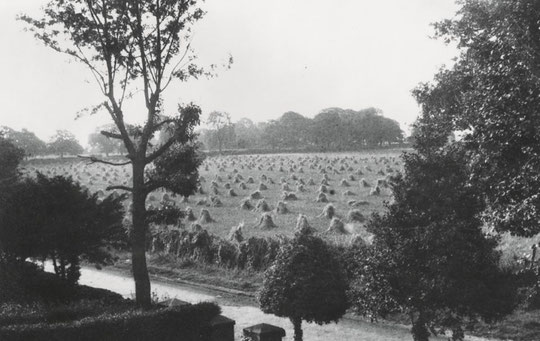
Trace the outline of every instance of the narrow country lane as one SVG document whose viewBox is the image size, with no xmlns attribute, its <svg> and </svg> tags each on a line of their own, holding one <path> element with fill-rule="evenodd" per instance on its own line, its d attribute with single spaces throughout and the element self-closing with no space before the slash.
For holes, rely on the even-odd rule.
<svg viewBox="0 0 540 341">
<path fill-rule="evenodd" d="M 263 322 L 279 326 L 286 330 L 287 335 L 284 341 L 292 341 L 292 326 L 288 320 L 264 313 L 254 306 L 246 305 L 237 305 L 222 295 L 205 289 L 201 289 L 179 284 L 173 284 L 152 280 L 152 292 L 160 298 L 177 298 L 186 302 L 195 303 L 203 301 L 214 301 L 222 307 L 222 314 L 236 321 L 235 329 L 236 340 L 240 340 L 243 328 Z M 367 341 L 377 340 L 400 341 L 411 341 L 412 338 L 408 329 L 402 326 L 382 324 L 374 324 L 346 319 L 336 324 L 320 326 L 310 323 L 303 323 L 305 341 L 337 341 L 344 340 Z M 117 272 L 82 268 L 80 283 L 85 285 L 107 289 L 118 293 L 129 298 L 133 296 L 134 290 L 133 279 Z M 486 340 L 477 338 L 467 338 L 467 340 L 474 341 Z M 434 338 L 431 340 L 446 340 L 446 338 Z"/>
</svg>

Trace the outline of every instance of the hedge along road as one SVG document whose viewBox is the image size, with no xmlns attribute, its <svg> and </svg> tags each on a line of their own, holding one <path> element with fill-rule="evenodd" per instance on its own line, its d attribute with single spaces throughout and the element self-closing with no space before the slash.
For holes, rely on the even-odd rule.
<svg viewBox="0 0 540 341">
<path fill-rule="evenodd" d="M 268 323 L 284 328 L 287 334 L 283 341 L 293 341 L 292 324 L 287 319 L 264 313 L 256 307 L 248 304 L 238 304 L 233 300 L 227 298 L 227 294 L 221 294 L 207 290 L 180 284 L 173 284 L 160 281 L 152 280 L 152 293 L 160 298 L 174 298 L 191 303 L 195 303 L 203 301 L 214 301 L 222 307 L 222 314 L 236 321 L 235 330 L 236 340 L 240 340 L 243 328 L 260 323 Z M 411 341 L 412 337 L 408 328 L 399 325 L 372 323 L 349 319 L 343 319 L 337 324 L 330 324 L 321 326 L 311 323 L 303 323 L 304 339 L 312 341 L 354 340 L 359 341 L 385 340 L 392 341 Z M 134 283 L 132 278 L 116 271 L 98 270 L 85 267 L 81 269 L 81 277 L 79 283 L 84 285 L 111 290 L 129 298 L 134 296 Z M 475 341 L 485 341 L 489 339 L 466 337 L 466 340 Z M 449 340 L 446 338 L 432 338 L 432 340 Z M 50 271 L 49 266 L 46 266 L 46 270 Z"/>
</svg>

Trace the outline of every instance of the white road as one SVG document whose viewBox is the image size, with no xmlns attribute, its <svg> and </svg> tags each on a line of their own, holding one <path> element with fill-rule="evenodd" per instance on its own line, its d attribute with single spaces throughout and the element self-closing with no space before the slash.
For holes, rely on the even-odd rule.
<svg viewBox="0 0 540 341">
<path fill-rule="evenodd" d="M 235 330 L 236 340 L 240 340 L 243 328 L 260 323 L 267 323 L 279 326 L 285 329 L 287 334 L 283 341 L 292 341 L 292 326 L 288 319 L 280 318 L 273 315 L 266 314 L 256 307 L 248 305 L 238 306 L 233 303 L 228 304 L 226 299 L 217 294 L 205 290 L 177 284 L 171 284 L 152 280 L 152 292 L 161 298 L 175 298 L 192 303 L 204 301 L 215 301 L 222 307 L 222 314 L 236 321 Z M 411 341 L 412 337 L 409 330 L 403 326 L 386 324 L 374 324 L 346 319 L 336 324 L 330 324 L 321 326 L 314 324 L 303 323 L 304 337 L 305 341 L 337 341 L 344 340 L 367 341 L 379 340 L 396 341 Z M 83 268 L 80 283 L 86 285 L 110 290 L 129 298 L 134 297 L 134 279 L 115 272 Z M 468 337 L 467 340 L 474 341 L 485 341 L 486 339 Z M 447 340 L 447 338 L 432 338 L 432 340 Z"/>
</svg>

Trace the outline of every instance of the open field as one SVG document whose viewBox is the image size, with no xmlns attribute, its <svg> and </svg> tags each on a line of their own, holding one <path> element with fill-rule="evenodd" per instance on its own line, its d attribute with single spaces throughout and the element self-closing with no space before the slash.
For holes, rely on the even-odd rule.
<svg viewBox="0 0 540 341">
<path fill-rule="evenodd" d="M 329 239 L 339 241 L 350 240 L 356 233 L 368 238 L 361 221 L 350 222 L 347 218 L 349 210 L 356 209 L 366 218 L 373 212 L 382 212 L 384 201 L 391 201 L 391 190 L 383 184 L 389 177 L 402 169 L 401 153 L 403 149 L 342 153 L 282 154 L 213 156 L 205 160 L 200 170 L 202 192 L 189 197 L 187 203 L 180 198 L 164 191 L 157 191 L 148 196 L 147 206 L 158 207 L 163 199 L 174 201 L 181 208 L 191 207 L 197 219 L 202 209 L 207 209 L 214 222 L 200 223 L 203 228 L 220 237 L 227 237 L 232 227 L 245 223 L 242 231 L 243 237 L 260 236 L 291 235 L 294 230 L 299 213 L 305 215 L 310 225 L 320 232 L 326 232 L 331 220 L 321 214 L 326 205 L 333 204 L 337 216 L 345 223 L 346 234 L 329 233 L 322 235 Z M 98 163 L 90 164 L 80 159 L 40 159 L 28 161 L 23 170 L 30 175 L 37 170 L 49 176 L 62 175 L 71 176 L 91 191 L 103 196 L 110 194 L 104 189 L 111 185 L 129 185 L 131 180 L 129 166 L 117 167 Z M 501 239 L 500 248 L 503 252 L 502 264 L 511 267 L 519 259 L 530 256 L 531 246 L 539 242 L 540 238 L 521 238 L 504 235 Z M 269 229 L 257 227 L 263 212 L 255 207 L 261 199 L 252 199 L 251 194 L 260 191 L 261 198 L 269 205 L 269 212 L 276 227 Z M 326 195 L 328 202 L 316 202 L 323 178 L 327 178 Z M 283 201 L 290 212 L 285 214 L 277 213 L 276 208 L 279 201 Z M 294 193 L 298 200 L 283 200 L 284 191 Z M 240 208 L 246 198 L 252 204 L 252 209 Z M 379 195 L 369 195 L 379 182 Z M 182 222 L 188 228 L 193 222 L 186 219 Z M 231 196 L 229 190 L 235 191 L 236 196 Z M 304 181 L 303 190 L 298 186 Z M 261 183 L 268 188 L 261 190 Z M 217 198 L 220 202 L 212 201 L 212 197 Z M 129 198 L 125 203 L 127 209 L 129 205 Z"/>
<path fill-rule="evenodd" d="M 336 215 L 345 225 L 343 235 L 348 236 L 363 232 L 362 215 L 365 219 L 373 212 L 382 210 L 383 202 L 391 199 L 391 192 L 387 184 L 388 177 L 402 169 L 401 149 L 370 152 L 318 154 L 287 154 L 220 156 L 207 158 L 200 169 L 201 191 L 188 198 L 186 203 L 182 199 L 164 191 L 157 191 L 149 195 L 147 202 L 148 207 L 159 207 L 161 201 L 173 201 L 182 208 L 191 207 L 196 218 L 199 218 L 202 209 L 207 209 L 214 222 L 199 222 L 203 228 L 216 235 L 226 237 L 233 226 L 244 224 L 242 231 L 244 237 L 257 236 L 291 235 L 294 230 L 299 213 L 305 215 L 310 225 L 321 233 L 327 230 L 331 220 L 322 213 L 326 205 L 333 205 Z M 106 186 L 130 183 L 130 166 L 118 167 L 101 164 L 88 164 L 84 161 L 76 159 L 67 160 L 58 159 L 51 161 L 31 162 L 24 167 L 28 174 L 39 171 L 49 176 L 61 175 L 70 176 L 101 196 L 107 195 Z M 266 209 L 277 227 L 265 229 L 258 225 Z M 354 209 L 361 213 L 353 222 L 348 216 L 348 212 Z M 335 232 L 326 234 L 328 238 L 337 239 L 349 238 Z M 288 209 L 288 213 L 277 212 L 278 202 L 283 202 Z M 244 200 L 249 200 L 252 208 L 242 207 Z M 322 192 L 328 201 L 318 200 Z M 192 223 L 185 219 L 184 224 L 189 227 Z M 264 206 L 263 201 L 267 203 L 267 208 L 257 206 Z M 126 209 L 130 201 L 126 200 Z"/>
<path fill-rule="evenodd" d="M 148 207 L 158 207 L 161 201 L 173 201 L 181 208 L 191 207 L 195 216 L 199 218 L 202 209 L 207 209 L 214 222 L 200 223 L 203 228 L 220 237 L 227 238 L 232 227 L 244 222 L 243 237 L 285 235 L 290 236 L 294 231 L 298 214 L 305 214 L 309 224 L 329 240 L 341 242 L 351 241 L 358 234 L 364 238 L 369 238 L 360 221 L 350 222 L 348 216 L 349 210 L 356 209 L 366 218 L 373 212 L 382 212 L 384 202 L 392 199 L 390 188 L 384 185 L 388 177 L 402 170 L 401 150 L 386 150 L 376 152 L 311 154 L 286 154 L 219 156 L 207 158 L 200 169 L 202 192 L 189 197 L 187 203 L 182 199 L 164 191 L 157 191 L 151 194 L 147 201 Z M 257 291 L 263 274 L 255 271 L 226 269 L 212 264 L 208 265 L 190 262 L 167 255 L 155 253 L 148 256 L 151 273 L 175 280 L 179 279 L 191 282 L 211 284 L 253 293 Z M 24 166 L 27 174 L 39 171 L 49 176 L 60 175 L 71 176 L 92 191 L 102 196 L 108 194 L 105 188 L 110 185 L 130 185 L 130 166 L 117 167 L 101 164 L 89 164 L 79 159 L 32 160 Z M 529 310 L 521 308 L 501 322 L 491 325 L 483 324 L 477 325 L 472 333 L 480 336 L 519 340 L 538 340 L 538 310 Z M 503 234 L 499 248 L 503 251 L 502 264 L 506 267 L 516 266 L 517 260 L 529 257 L 532 244 L 538 242 L 540 238 L 518 238 Z M 326 233 L 331 220 L 321 214 L 327 204 L 333 204 L 337 215 L 345 224 L 344 233 Z M 261 199 L 255 199 L 251 196 L 258 191 L 268 205 L 275 228 L 261 228 L 258 224 L 263 212 L 254 208 Z M 317 202 L 323 179 L 327 179 L 326 196 L 329 202 Z M 130 269 L 129 254 L 120 255 L 119 268 Z M 275 212 L 279 201 L 284 202 L 290 212 L 285 214 Z M 297 200 L 283 199 L 284 192 L 295 193 Z M 249 200 L 254 209 L 245 209 L 240 206 L 245 199 Z M 376 195 L 369 195 L 378 182 L 380 192 Z M 184 219 L 183 223 L 188 229 L 194 222 Z M 231 188 L 237 196 L 229 195 Z M 129 200 L 124 204 L 129 208 Z"/>
</svg>

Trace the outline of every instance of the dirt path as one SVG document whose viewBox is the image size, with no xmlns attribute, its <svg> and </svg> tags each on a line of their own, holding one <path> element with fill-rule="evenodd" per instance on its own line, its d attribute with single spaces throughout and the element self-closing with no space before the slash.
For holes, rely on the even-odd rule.
<svg viewBox="0 0 540 341">
<path fill-rule="evenodd" d="M 152 292 L 160 298 L 175 298 L 192 303 L 203 301 L 214 301 L 221 306 L 224 315 L 236 321 L 235 329 L 236 340 L 240 340 L 243 328 L 263 322 L 279 326 L 286 330 L 287 335 L 284 341 L 292 341 L 292 326 L 288 320 L 264 313 L 254 306 L 251 299 L 239 297 L 230 294 L 213 291 L 202 288 L 197 288 L 181 284 L 175 284 L 152 280 Z M 344 319 L 337 324 L 332 324 L 321 326 L 305 323 L 303 325 L 305 340 L 314 341 L 350 340 L 361 341 L 381 340 L 396 341 L 408 341 L 412 340 L 409 330 L 405 326 L 382 323 L 370 323 L 349 319 Z M 133 279 L 117 271 L 100 271 L 83 267 L 80 283 L 86 285 L 112 290 L 126 297 L 132 297 L 134 290 Z M 485 341 L 487 339 L 467 338 L 467 340 Z M 446 338 L 434 338 L 431 340 L 446 340 Z"/>
</svg>

